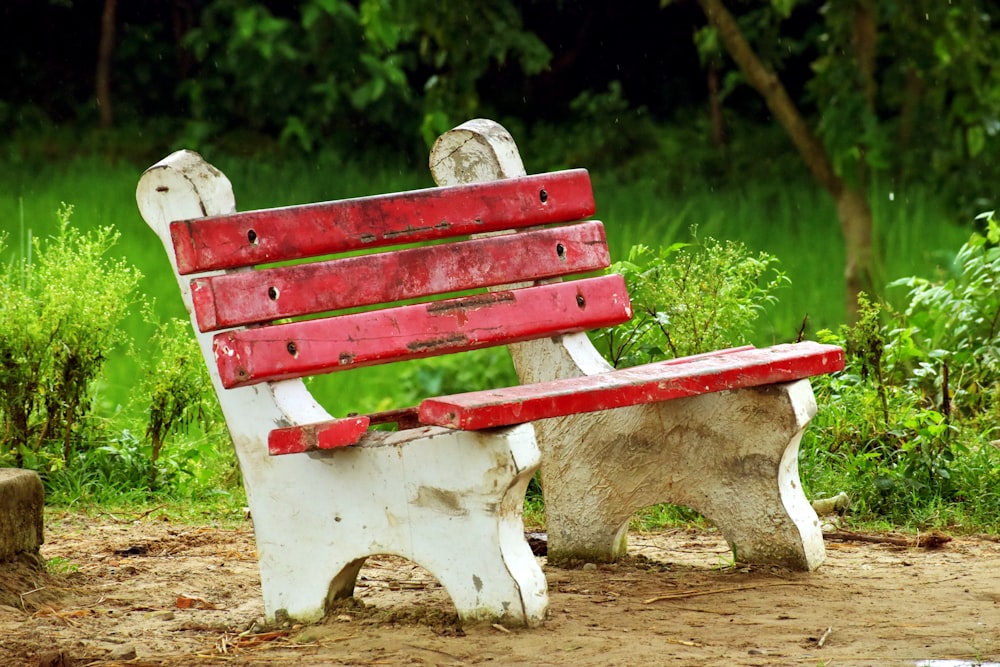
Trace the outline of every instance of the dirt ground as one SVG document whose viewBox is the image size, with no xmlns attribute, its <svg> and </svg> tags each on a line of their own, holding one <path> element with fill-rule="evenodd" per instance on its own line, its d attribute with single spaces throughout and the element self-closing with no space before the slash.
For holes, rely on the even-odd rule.
<svg viewBox="0 0 1000 667">
<path fill-rule="evenodd" d="M 108 516 L 98 521 L 72 516 L 50 518 L 42 555 L 50 561 L 50 575 L 32 574 L 8 565 L 0 572 L 0 665 L 37 667 L 227 665 L 573 665 L 926 665 L 968 665 L 1000 659 L 1000 543 L 985 538 L 956 538 L 936 549 L 912 545 L 913 536 L 877 536 L 881 543 L 828 538 L 828 560 L 815 574 L 732 567 L 727 547 L 716 533 L 681 531 L 630 536 L 630 559 L 612 566 L 566 569 L 544 566 L 550 587 L 550 617 L 539 629 L 511 630 L 487 624 L 461 627 L 443 590 L 418 566 L 390 557 L 370 558 L 355 594 L 365 604 L 340 609 L 319 625 L 269 630 L 258 625 L 262 611 L 251 526 L 233 529 L 179 525 L 151 516 L 135 521 Z"/>
</svg>

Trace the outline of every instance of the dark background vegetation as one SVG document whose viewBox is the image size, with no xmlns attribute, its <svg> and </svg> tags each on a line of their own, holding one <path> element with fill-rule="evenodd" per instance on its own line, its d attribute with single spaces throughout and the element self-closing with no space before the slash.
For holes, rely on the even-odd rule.
<svg viewBox="0 0 1000 667">
<path fill-rule="evenodd" d="M 521 35 L 490 34 L 491 24 L 474 29 L 473 24 L 497 21 L 495 26 L 537 37 L 536 50 L 548 49 L 528 71 L 515 58 L 476 66 L 474 92 L 484 111 L 529 119 L 566 121 L 572 101 L 584 91 L 604 92 L 611 81 L 621 81 L 624 96 L 632 106 L 643 106 L 658 120 L 668 120 L 681 111 L 700 106 L 706 97 L 705 81 L 692 40 L 693 30 L 705 21 L 696 5 L 687 2 L 661 9 L 658 2 L 547 2 L 531 0 L 509 4 L 509 24 L 490 16 L 499 2 L 412 3 L 397 17 L 402 23 L 423 6 L 431 17 L 441 10 L 459 17 L 450 25 L 426 26 L 428 34 L 436 28 L 453 34 L 440 34 L 441 40 L 455 40 L 459 51 L 480 49 L 480 45 L 466 43 L 465 27 L 475 38 L 494 42 L 493 51 L 507 50 Z M 221 100 L 203 110 L 192 101 L 191 81 L 208 86 L 209 80 L 237 74 L 198 56 L 208 38 L 217 46 L 233 39 L 213 32 L 233 29 L 233 17 L 240 12 L 255 12 L 295 23 L 305 6 L 351 5 L 356 12 L 358 3 L 238 2 L 199 0 L 152 0 L 117 3 L 112 92 L 117 125 L 140 124 L 166 115 L 179 122 L 195 117 L 218 123 L 247 119 L 226 116 L 233 106 Z M 48 123 L 99 123 L 95 81 L 103 2 L 12 0 L 0 8 L 4 37 L 0 44 L 0 62 L 4 73 L 3 120 L 6 128 Z M 422 119 L 417 112 L 420 92 L 430 78 L 460 64 L 413 56 L 412 51 L 404 54 L 407 92 L 407 113 L 392 119 L 392 137 L 412 137 Z M 330 59 L 341 62 L 338 74 L 362 84 L 366 77 L 358 56 L 369 47 L 358 45 L 363 29 L 358 20 L 347 20 L 356 33 L 345 38 L 328 24 L 315 29 L 326 42 L 313 51 L 314 60 Z M 348 116 L 351 129 L 380 133 L 385 119 L 369 119 L 345 99 L 344 108 L 331 109 L 329 116 Z M 273 116 L 251 119 L 250 126 L 278 134 L 287 118 Z M 284 71 L 282 79 L 308 73 L 319 63 L 284 55 L 298 67 Z M 291 89 L 275 78 L 255 93 L 278 95 Z M 309 98 L 272 102 L 274 108 L 310 103 Z M 258 27 L 258 39 L 270 39 L 266 28 Z M 249 78 L 257 62 L 244 62 Z M 335 127 L 348 121 L 329 119 Z M 437 44 L 443 52 L 453 45 Z"/>
<path fill-rule="evenodd" d="M 229 150 L 395 150 L 414 160 L 423 157 L 428 139 L 471 116 L 489 116 L 537 134 L 589 124 L 577 147 L 554 141 L 548 163 L 587 153 L 622 166 L 646 157 L 645 168 L 687 169 L 717 178 L 784 177 L 790 168 L 778 158 L 794 153 L 763 100 L 745 81 L 713 31 L 706 31 L 705 1 L 501 0 L 434 2 L 427 0 L 141 0 L 9 0 L 0 7 L 0 129 L 18 145 L 14 153 L 79 151 L 87 147 L 146 159 L 179 142 L 224 143 Z M 968 204 L 976 197 L 992 198 L 998 167 L 990 155 L 1000 129 L 996 6 L 989 1 L 883 0 L 743 0 L 728 3 L 750 44 L 824 142 L 839 168 L 862 153 L 874 171 L 901 181 L 939 182 Z M 768 167 L 762 175 L 724 168 L 730 163 L 745 167 L 751 155 Z M 667 145 L 655 135 L 665 127 L 681 131 L 682 139 Z M 86 139 L 58 142 L 55 127 L 67 128 Z M 872 51 L 858 49 L 864 30 L 871 30 Z M 88 130 L 102 126 L 116 134 L 100 138 Z M 713 150 L 727 159 L 713 163 Z"/>
<path fill-rule="evenodd" d="M 606 0 L 493 0 L 446 2 L 427 0 L 151 0 L 145 1 L 15 0 L 0 8 L 0 61 L 6 69 L 0 101 L 0 126 L 12 140 L 11 161 L 33 154 L 59 157 L 86 149 L 145 162 L 180 144 L 237 155 L 337 152 L 356 161 L 416 166 L 435 137 L 468 117 L 489 116 L 510 127 L 535 162 L 528 169 L 583 165 L 625 179 L 652 177 L 657 187 L 681 196 L 690 185 L 717 187 L 808 177 L 831 198 L 843 241 L 844 309 L 849 321 L 856 319 L 858 293 L 880 293 L 885 276 L 872 201 L 873 185 L 904 197 L 909 187 L 931 188 L 966 221 L 994 206 L 1000 167 L 992 157 L 1000 129 L 1000 47 L 997 8 L 990 0 L 742 0 L 639 0 L 623 3 Z"/>
</svg>

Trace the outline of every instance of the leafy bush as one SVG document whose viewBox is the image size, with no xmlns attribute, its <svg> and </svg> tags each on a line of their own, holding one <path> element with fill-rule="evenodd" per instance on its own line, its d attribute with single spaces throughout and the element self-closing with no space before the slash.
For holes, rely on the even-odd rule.
<svg viewBox="0 0 1000 667">
<path fill-rule="evenodd" d="M 519 66 L 525 73 L 539 73 L 551 57 L 540 38 L 524 28 L 520 13 L 507 2 L 492 0 L 477 3 L 477 21 L 445 3 L 419 2 L 389 4 L 381 1 L 310 0 L 273 7 L 236 0 L 215 0 L 205 3 L 197 23 L 182 39 L 198 65 L 178 88 L 178 95 L 189 102 L 194 121 L 187 130 L 191 137 L 211 142 L 223 127 L 241 126 L 281 136 L 282 142 L 296 144 L 309 153 L 332 137 L 353 146 L 361 127 L 369 140 L 379 137 L 393 144 L 419 133 L 429 142 L 459 121 L 481 114 L 477 83 L 495 65 Z"/>
<path fill-rule="evenodd" d="M 656 252 L 643 245 L 633 246 L 626 261 L 615 263 L 609 270 L 623 274 L 627 284 L 635 314 L 633 320 L 595 334 L 595 343 L 615 366 L 632 366 L 660 359 L 679 357 L 744 344 L 749 340 L 754 322 L 769 304 L 776 302 L 775 291 L 789 281 L 778 268 L 778 259 L 766 253 L 751 254 L 742 243 L 717 241 L 711 238 L 699 243 L 696 237 L 693 243 L 677 243 Z"/>
<path fill-rule="evenodd" d="M 973 416 L 984 411 L 995 411 L 997 398 L 995 390 L 1000 379 L 1000 250 L 1000 228 L 991 212 L 978 217 L 986 222 L 986 236 L 975 233 L 955 256 L 953 275 L 941 283 L 918 277 L 902 278 L 890 285 L 908 287 L 909 305 L 904 313 L 906 329 L 901 334 L 906 337 L 907 347 L 901 351 L 902 361 L 913 368 L 914 380 L 925 393 L 936 392 L 947 405 L 946 410 L 959 409 Z"/>
<path fill-rule="evenodd" d="M 172 468 L 159 465 L 162 449 L 168 436 L 187 433 L 192 425 L 199 425 L 207 431 L 223 423 L 213 387 L 199 348 L 187 321 L 172 318 L 160 326 L 151 341 L 151 347 L 159 352 L 155 362 L 148 367 L 139 382 L 135 394 L 138 400 L 145 403 L 148 420 L 145 434 L 149 441 L 148 464 L 148 482 L 150 490 L 156 490 L 158 473 L 170 472 Z M 174 472 L 185 469 L 175 458 L 171 460 Z"/>
<path fill-rule="evenodd" d="M 75 446 L 86 446 L 91 408 L 91 389 L 111 349 L 127 343 L 127 336 L 120 325 L 137 299 L 138 270 L 122 261 L 105 256 L 119 236 L 111 227 L 98 227 L 84 234 L 69 224 L 73 207 L 63 206 L 58 213 L 59 231 L 44 244 L 36 238 L 32 254 L 0 268 L 0 282 L 5 297 L 0 301 L 0 420 L 6 452 L 17 467 L 27 463 L 46 472 L 63 468 L 70 462 Z M 0 239 L 0 250 L 5 249 L 4 239 Z"/>
<path fill-rule="evenodd" d="M 141 273 L 124 261 L 107 257 L 120 235 L 110 227 L 97 227 L 85 233 L 71 225 L 72 207 L 64 206 L 58 213 L 59 231 L 46 241 L 35 239 L 30 252 L 0 267 L 0 286 L 5 297 L 0 302 L 0 432 L 4 445 L 0 463 L 34 469 L 42 475 L 49 501 L 64 504 L 146 499 L 153 490 L 182 495 L 195 494 L 230 483 L 235 464 L 231 448 L 216 446 L 224 438 L 217 427 L 222 423 L 201 355 L 187 323 L 173 319 L 160 326 L 141 353 L 133 353 L 137 384 L 130 393 L 130 406 L 113 414 L 100 414 L 96 393 L 107 358 L 116 350 L 130 350 L 133 342 L 124 321 L 134 308 L 146 305 L 147 320 L 153 321 L 146 299 L 137 289 Z M 170 433 L 187 435 L 166 454 L 163 447 Z M 6 239 L 0 237 L 0 252 L 4 251 Z M 146 442 L 132 434 L 145 432 Z"/>
<path fill-rule="evenodd" d="M 856 510 L 899 523 L 930 520 L 920 510 L 932 506 L 951 509 L 968 508 L 969 520 L 981 524 L 1000 510 L 1000 496 L 984 483 L 1000 480 L 1000 451 L 993 445 L 1000 406 L 996 391 L 1000 386 L 1000 295 L 995 288 L 1000 278 L 1000 229 L 990 214 L 986 216 L 986 236 L 976 233 L 958 250 L 951 275 L 938 281 L 910 276 L 891 284 L 908 288 L 907 305 L 901 312 L 859 298 L 859 322 L 854 326 L 820 333 L 825 341 L 844 345 L 849 357 L 844 373 L 814 379 L 821 410 L 808 434 L 803 460 L 803 469 L 829 491 L 850 489 Z"/>
</svg>

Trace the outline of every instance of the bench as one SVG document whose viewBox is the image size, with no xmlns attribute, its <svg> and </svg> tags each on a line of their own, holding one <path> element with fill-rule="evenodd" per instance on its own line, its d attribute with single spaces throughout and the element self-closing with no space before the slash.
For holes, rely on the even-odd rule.
<svg viewBox="0 0 1000 667">
<path fill-rule="evenodd" d="M 820 522 L 801 489 L 798 473 L 798 449 L 802 433 L 818 409 L 808 377 L 843 369 L 843 352 L 834 346 L 801 343 L 771 348 L 774 353 L 802 356 L 767 366 L 768 350 L 746 350 L 648 366 L 652 384 L 681 381 L 677 375 L 692 372 L 678 398 L 597 412 L 585 412 L 533 422 L 542 457 L 541 474 L 548 538 L 548 562 L 612 562 L 626 553 L 628 523 L 637 510 L 664 502 L 691 507 L 712 521 L 729 543 L 736 562 L 811 571 L 823 563 L 825 552 Z M 485 118 L 468 121 L 441 136 L 432 148 L 429 165 L 436 183 L 442 186 L 523 177 L 525 168 L 513 138 L 502 126 Z M 531 386 L 556 381 L 583 384 L 602 381 L 613 370 L 584 334 L 567 334 L 508 346 L 521 384 Z M 719 382 L 699 382 L 697 378 L 727 373 L 731 376 Z"/>
<path fill-rule="evenodd" d="M 511 137 L 493 122 L 477 119 L 441 136 L 432 152 L 431 171 L 441 188 L 239 213 L 227 177 L 189 150 L 175 153 L 145 171 L 136 190 L 139 210 L 165 246 L 208 366 L 235 446 L 254 523 L 266 618 L 316 620 L 338 599 L 349 597 L 367 556 L 392 553 L 419 563 L 441 582 L 462 619 L 535 625 L 544 618 L 548 601 L 544 576 L 524 538 L 521 509 L 528 482 L 541 465 L 551 556 L 611 560 L 622 554 L 628 519 L 638 507 L 666 501 L 690 505 L 716 522 L 740 559 L 813 569 L 824 557 L 818 522 L 798 484 L 797 441 L 816 408 L 807 377 L 842 368 L 844 355 L 837 347 L 808 342 L 762 349 L 742 348 L 614 371 L 591 347 L 585 331 L 625 322 L 632 316 L 625 284 L 619 275 L 591 275 L 611 264 L 602 224 L 588 219 L 596 210 L 587 171 L 574 170 L 526 176 Z M 416 406 L 373 415 L 332 416 L 314 400 L 301 378 L 324 373 L 498 346 L 509 346 L 521 381 L 520 386 L 428 398 Z M 384 421 L 397 423 L 397 431 L 371 430 Z"/>
</svg>

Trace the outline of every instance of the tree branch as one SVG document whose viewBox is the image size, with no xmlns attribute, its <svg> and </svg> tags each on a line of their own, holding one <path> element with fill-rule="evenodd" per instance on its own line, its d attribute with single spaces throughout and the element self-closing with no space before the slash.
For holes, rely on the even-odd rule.
<svg viewBox="0 0 1000 667">
<path fill-rule="evenodd" d="M 764 65 L 748 43 L 735 20 L 721 0 L 697 0 L 710 24 L 715 27 L 725 47 L 749 83 L 764 99 L 775 118 L 786 131 L 815 179 L 836 198 L 844 188 L 844 182 L 835 172 L 822 143 L 811 130 L 789 96 L 779 78 Z"/>
</svg>

